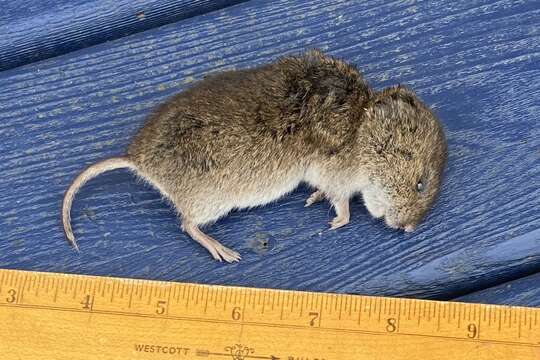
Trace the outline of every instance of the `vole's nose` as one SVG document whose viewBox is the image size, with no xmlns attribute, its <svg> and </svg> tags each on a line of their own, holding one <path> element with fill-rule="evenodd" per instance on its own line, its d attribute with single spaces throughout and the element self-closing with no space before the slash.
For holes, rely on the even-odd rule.
<svg viewBox="0 0 540 360">
<path fill-rule="evenodd" d="M 406 225 L 404 228 L 405 232 L 413 232 L 415 229 L 415 225 L 414 225 L 408 224 L 410 225 Z"/>
</svg>

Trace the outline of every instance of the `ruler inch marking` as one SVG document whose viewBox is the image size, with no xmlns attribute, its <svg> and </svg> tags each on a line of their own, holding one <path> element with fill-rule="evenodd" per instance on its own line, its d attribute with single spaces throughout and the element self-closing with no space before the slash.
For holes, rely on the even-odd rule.
<svg viewBox="0 0 540 360">
<path fill-rule="evenodd" d="M 24 274 L 22 277 L 22 282 L 20 286 L 18 286 L 20 294 L 16 297 L 16 303 L 23 303 L 25 291 L 25 286 L 27 281 L 28 275 L 29 274 Z M 19 282 L 21 282 L 20 278 L 19 277 Z"/>
<path fill-rule="evenodd" d="M 43 276 L 41 274 L 36 278 L 38 279 L 35 287 L 35 291 L 34 296 L 38 298 L 39 292 L 40 289 L 41 291 L 43 283 L 42 285 Z"/>
<path fill-rule="evenodd" d="M 361 317 L 363 309 L 362 304 L 363 298 L 361 297 L 359 301 L 359 305 L 358 318 L 358 325 L 362 324 L 361 323 Z"/>
<path fill-rule="evenodd" d="M 461 327 L 462 310 L 462 306 L 463 305 L 460 304 L 456 305 L 456 306 L 458 310 L 457 314 L 458 322 L 458 329 L 462 328 Z"/>
<path fill-rule="evenodd" d="M 91 308 L 87 311 L 92 312 L 94 307 L 96 295 L 96 287 L 94 283 L 94 286 L 91 287 L 92 291 L 92 292 L 90 296 L 90 302 L 89 306 Z"/>
<path fill-rule="evenodd" d="M 522 319 L 521 312 L 519 313 L 518 328 L 518 338 L 521 338 L 521 327 Z"/>
<path fill-rule="evenodd" d="M 4 280 L 7 275 L 8 277 L 8 273 L 4 272 L 2 272 L 0 278 L 0 293 L 2 293 L 3 286 L 5 282 L 5 280 Z"/>
<path fill-rule="evenodd" d="M 114 299 L 115 289 L 116 284 L 114 281 L 112 285 L 111 293 L 109 301 L 111 303 L 113 303 Z"/>
<path fill-rule="evenodd" d="M 205 288 L 206 292 L 204 298 L 205 296 L 205 301 L 204 310 L 203 312 L 206 316 L 207 312 L 208 306 L 208 301 L 210 296 L 209 292 L 210 292 L 208 288 Z"/>
<path fill-rule="evenodd" d="M 378 308 L 378 320 L 380 323 L 381 319 L 382 307 L 382 303 L 386 304 L 386 299 L 382 299 L 380 300 L 376 300 L 375 303 L 376 308 Z"/>
<path fill-rule="evenodd" d="M 396 327 L 397 327 L 396 331 L 399 333 L 400 332 L 401 320 L 401 299 L 397 299 L 396 303 L 398 303 L 394 306 L 397 306 L 397 312 L 396 316 L 397 322 Z"/>
<path fill-rule="evenodd" d="M 55 291 L 53 297 L 53 302 L 56 303 L 57 301 L 58 291 L 60 287 L 59 280 L 57 279 L 53 279 L 53 284 Z M 54 285 L 54 284 L 56 280 L 56 285 Z"/>
<path fill-rule="evenodd" d="M 285 302 L 283 299 L 281 307 L 280 316 L 279 318 L 282 322 L 284 313 L 285 307 Z"/>
<path fill-rule="evenodd" d="M 321 328 L 322 321 L 323 309 L 326 304 L 325 298 L 326 299 L 332 298 L 330 297 L 324 297 L 315 295 L 313 295 L 317 297 L 317 302 L 320 302 L 318 312 L 318 327 Z"/>
<path fill-rule="evenodd" d="M 343 297 L 340 297 L 339 300 L 338 318 L 338 320 L 341 320 L 342 311 L 342 307 Z M 336 297 L 335 306 L 336 306 L 338 302 L 338 300 Z"/>
<path fill-rule="evenodd" d="M 134 292 L 137 288 L 137 285 L 135 283 L 131 283 L 133 284 L 130 284 L 129 289 L 130 290 L 129 293 L 128 305 L 128 309 L 131 309 L 132 307 L 132 303 Z"/>
</svg>

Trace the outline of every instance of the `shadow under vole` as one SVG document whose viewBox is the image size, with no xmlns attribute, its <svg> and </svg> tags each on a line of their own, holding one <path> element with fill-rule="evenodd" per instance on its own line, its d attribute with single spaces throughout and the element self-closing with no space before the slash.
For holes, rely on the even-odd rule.
<svg viewBox="0 0 540 360">
<path fill-rule="evenodd" d="M 370 89 L 357 68 L 314 49 L 301 55 L 284 57 L 270 64 L 251 69 L 225 72 L 211 75 L 170 99 L 155 110 L 129 146 L 125 156 L 104 160 L 89 167 L 77 177 L 66 192 L 62 211 L 64 230 L 69 241 L 77 247 L 70 223 L 70 210 L 74 195 L 86 181 L 102 172 L 118 168 L 128 168 L 157 188 L 175 206 L 181 220 L 183 230 L 208 250 L 215 259 L 231 262 L 240 260 L 240 255 L 202 232 L 198 227 L 214 222 L 236 208 L 245 208 L 263 205 L 275 200 L 294 189 L 303 181 L 317 189 L 306 201 L 306 206 L 324 199 L 330 201 L 337 215 L 330 224 L 333 230 L 349 223 L 349 198 L 360 192 L 368 210 L 376 218 L 383 217 L 388 226 L 412 231 L 428 211 L 438 192 L 446 159 L 446 141 L 440 124 L 431 111 L 409 89 L 399 86 L 376 92 Z"/>
</svg>

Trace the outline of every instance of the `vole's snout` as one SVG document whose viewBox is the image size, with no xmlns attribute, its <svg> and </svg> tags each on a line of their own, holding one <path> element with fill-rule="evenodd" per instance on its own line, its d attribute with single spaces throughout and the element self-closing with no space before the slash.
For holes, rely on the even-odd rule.
<svg viewBox="0 0 540 360">
<path fill-rule="evenodd" d="M 400 225 L 387 224 L 392 228 L 397 229 L 401 229 L 408 233 L 413 232 L 416 228 L 416 226 L 411 224 L 407 225 L 399 224 Z"/>
<path fill-rule="evenodd" d="M 409 224 L 410 225 L 406 225 L 404 228 L 405 232 L 413 232 L 415 229 L 415 225 Z"/>
<path fill-rule="evenodd" d="M 387 225 L 388 226 L 394 229 L 401 229 L 405 231 L 406 232 L 412 232 L 416 229 L 416 225 L 411 223 L 407 224 L 405 223 L 392 221 L 391 219 L 386 218 L 386 221 L 385 221 Z"/>
</svg>

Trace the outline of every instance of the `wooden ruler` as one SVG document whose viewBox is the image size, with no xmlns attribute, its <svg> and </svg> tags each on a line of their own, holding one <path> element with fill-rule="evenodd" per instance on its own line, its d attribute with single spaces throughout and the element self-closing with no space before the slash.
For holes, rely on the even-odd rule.
<svg viewBox="0 0 540 360">
<path fill-rule="evenodd" d="M 540 309 L 390 298 L 216 286 L 7 270 L 0 270 L 0 359 L 50 360 L 75 359 L 152 359 L 245 360 L 249 359 L 290 360 L 400 359 L 512 359 L 540 359 Z"/>
</svg>

